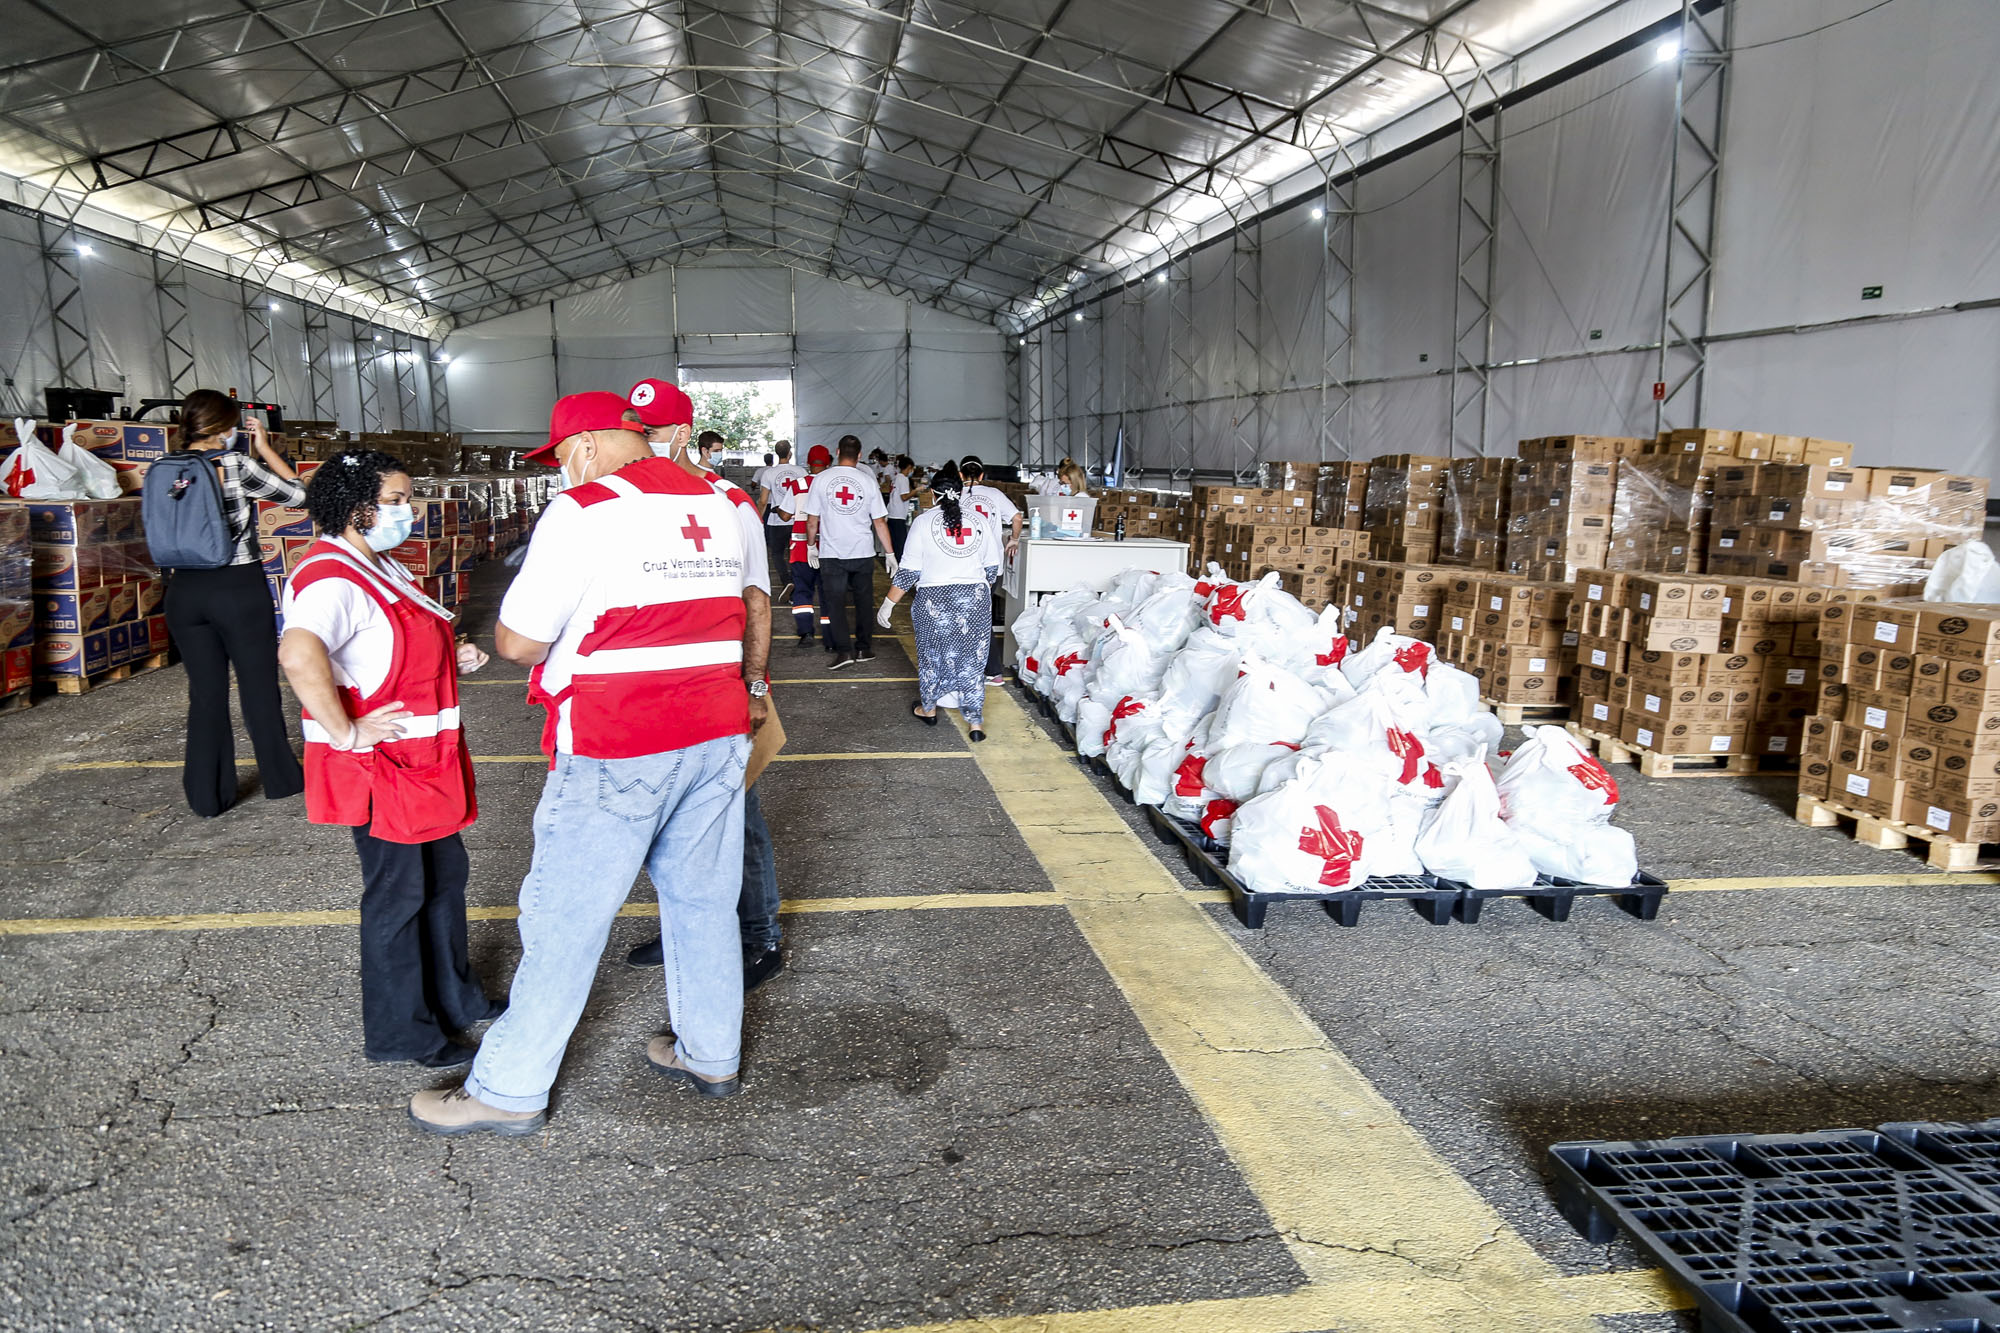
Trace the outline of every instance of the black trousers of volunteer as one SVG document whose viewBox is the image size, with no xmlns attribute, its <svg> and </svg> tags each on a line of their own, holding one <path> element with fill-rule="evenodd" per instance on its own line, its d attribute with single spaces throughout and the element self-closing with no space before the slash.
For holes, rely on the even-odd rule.
<svg viewBox="0 0 2000 1333">
<path fill-rule="evenodd" d="M 454 1032 L 496 1015 L 503 1007 L 488 1001 L 469 964 L 465 896 L 470 860 L 458 834 L 421 844 L 394 843 L 374 838 L 368 825 L 352 830 L 365 881 L 359 910 L 364 1052 L 370 1060 L 389 1061 L 427 1057 L 442 1050 Z"/>
<path fill-rule="evenodd" d="M 832 643 L 837 652 L 866 651 L 871 647 L 874 624 L 873 579 L 875 564 L 872 556 L 852 559 L 832 559 L 822 556 L 819 572 L 822 592 L 822 613 L 829 618 Z M 851 603 L 854 615 L 851 635 L 848 619 L 848 608 Z"/>
<path fill-rule="evenodd" d="M 229 672 L 233 663 L 244 724 L 251 738 L 266 798 L 282 800 L 304 791 L 303 772 L 291 744 L 279 686 L 275 616 L 261 564 L 249 563 L 214 569 L 183 569 L 171 573 L 163 608 L 172 639 L 185 662 L 189 703 L 183 774 L 184 795 L 195 813 L 209 818 L 225 812 L 237 799 L 234 741 L 229 709 Z"/>
<path fill-rule="evenodd" d="M 902 559 L 909 523 L 908 519 L 887 518 L 885 522 L 890 537 L 891 549 L 899 561 Z"/>
<path fill-rule="evenodd" d="M 772 586 L 771 590 L 774 600 L 788 582 L 789 552 L 791 541 L 791 524 L 775 525 L 767 523 L 765 529 L 768 567 L 771 573 Z"/>
</svg>

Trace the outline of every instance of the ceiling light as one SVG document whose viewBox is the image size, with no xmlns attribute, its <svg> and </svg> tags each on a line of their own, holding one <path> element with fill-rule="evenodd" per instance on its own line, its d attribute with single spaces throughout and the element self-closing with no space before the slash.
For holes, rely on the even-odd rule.
<svg viewBox="0 0 2000 1333">
<path fill-rule="evenodd" d="M 279 303 L 275 301 L 269 303 L 269 309 L 273 312 L 278 312 L 281 308 Z"/>
<path fill-rule="evenodd" d="M 1311 211 L 1311 219 L 1317 221 L 1324 219 L 1324 209 L 1319 207 L 1314 207 Z"/>
<path fill-rule="evenodd" d="M 1017 339 L 1018 345 L 1022 346 L 1026 346 L 1026 341 L 1025 337 Z"/>
<path fill-rule="evenodd" d="M 1079 311 L 1074 314 L 1073 318 L 1075 322 L 1083 322 L 1085 318 L 1084 313 Z"/>
<path fill-rule="evenodd" d="M 1165 271 L 1161 271 L 1155 274 L 1155 282 L 1162 284 L 1167 283 L 1168 276 Z"/>
<path fill-rule="evenodd" d="M 95 252 L 93 247 L 86 243 L 78 242 L 76 249 L 76 253 L 80 256 L 88 257 L 94 255 Z"/>
<path fill-rule="evenodd" d="M 440 364 L 449 364 L 452 358 L 449 353 L 439 352 L 435 359 Z"/>
<path fill-rule="evenodd" d="M 1657 63 L 1668 63 L 1678 58 L 1681 50 L 1681 40 L 1677 37 L 1660 42 L 1653 50 Z"/>
</svg>

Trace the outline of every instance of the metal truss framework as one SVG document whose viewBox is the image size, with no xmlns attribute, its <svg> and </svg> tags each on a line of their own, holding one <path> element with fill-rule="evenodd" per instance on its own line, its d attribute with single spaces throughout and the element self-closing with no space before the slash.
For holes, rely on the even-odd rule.
<svg viewBox="0 0 2000 1333">
<path fill-rule="evenodd" d="M 417 371 L 418 350 L 409 336 L 400 332 L 392 332 L 389 344 L 389 354 L 396 393 L 397 418 L 396 429 L 416 429 L 421 418 Z"/>
<path fill-rule="evenodd" d="M 1121 335 L 1119 388 L 1116 429 L 1124 444 L 1123 463 L 1128 473 L 1142 465 L 1147 453 L 1142 413 L 1137 409 L 1139 379 L 1146 365 L 1145 290 L 1143 284 L 1133 284 L 1124 289 L 1119 303 Z"/>
<path fill-rule="evenodd" d="M 187 267 L 184 260 L 155 249 L 150 256 L 164 355 L 165 386 L 168 396 L 181 397 L 196 388 L 197 366 L 187 300 Z"/>
<path fill-rule="evenodd" d="M 303 357 L 308 398 L 307 412 L 311 415 L 305 419 L 332 421 L 337 418 L 337 403 L 332 372 L 332 340 L 328 313 L 316 307 L 308 307 L 304 313 Z"/>
<path fill-rule="evenodd" d="M 1655 391 L 1655 430 L 1690 428 L 1703 424 L 1707 333 L 1714 292 L 1716 224 L 1729 88 L 1734 0 L 1726 0 L 1704 15 L 1692 0 L 1683 0 L 1677 67 L 1658 366 Z"/>
<path fill-rule="evenodd" d="M 1010 339 L 1003 344 L 1003 379 L 1008 439 L 1014 462 L 1019 463 L 1025 461 L 1026 457 L 1022 394 L 1022 378 L 1024 361 L 1018 339 Z"/>
<path fill-rule="evenodd" d="M 367 325 L 355 325 L 355 367 L 358 386 L 361 424 L 363 432 L 378 433 L 385 429 L 376 374 L 376 366 L 382 354 L 382 338 L 380 332 Z"/>
<path fill-rule="evenodd" d="M 1446 83 L 1460 110 L 1459 148 L 1457 158 L 1458 207 L 1456 211 L 1452 362 L 1446 453 L 1449 457 L 1485 455 L 1489 410 L 1500 189 L 1501 95 L 1485 68 L 1475 65 L 1472 76 L 1459 84 Z"/>
<path fill-rule="evenodd" d="M 275 400 L 278 395 L 275 359 L 273 306 L 268 287 L 247 289 L 242 311 L 249 378 L 245 387 L 249 401 L 267 402 Z"/>
<path fill-rule="evenodd" d="M 428 370 L 432 429 L 441 432 L 452 431 L 447 368 L 448 363 L 434 345 L 426 345 L 426 363 Z"/>
<path fill-rule="evenodd" d="M 1044 415 L 1043 344 L 1049 333 L 1045 330 L 1031 337 L 1016 338 L 1016 348 L 1024 371 L 1023 384 L 1021 462 L 1038 464 L 1045 460 L 1046 419 Z"/>
<path fill-rule="evenodd" d="M 1254 474 L 1261 455 L 1261 392 L 1263 381 L 1263 345 L 1261 339 L 1261 225 L 1253 219 L 1233 218 L 1228 270 L 1232 352 L 1230 371 L 1231 469 L 1239 482 Z"/>
<path fill-rule="evenodd" d="M 1354 365 L 1354 308 L 1355 180 L 1358 167 L 1344 147 L 1325 161 L 1326 178 L 1320 208 L 1322 228 L 1322 358 L 1319 403 L 1318 455 L 1321 461 L 1353 458 L 1352 416 Z"/>
<path fill-rule="evenodd" d="M 1167 469 L 1170 480 L 1192 477 L 1197 446 L 1197 427 L 1194 401 L 1197 375 L 1197 328 L 1194 309 L 1192 253 L 1183 251 L 1166 270 L 1169 307 L 1168 350 L 1168 382 Z"/>
<path fill-rule="evenodd" d="M 55 373 L 55 384 L 66 388 L 94 388 L 95 366 L 79 266 L 86 242 L 53 219 L 45 216 L 37 219 Z"/>
</svg>

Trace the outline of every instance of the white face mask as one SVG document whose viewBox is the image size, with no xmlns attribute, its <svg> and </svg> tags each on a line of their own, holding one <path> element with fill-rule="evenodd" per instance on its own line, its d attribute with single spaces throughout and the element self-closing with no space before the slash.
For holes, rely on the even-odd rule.
<svg viewBox="0 0 2000 1333">
<path fill-rule="evenodd" d="M 219 437 L 219 447 L 226 450 L 235 448 L 240 434 L 238 428 L 231 428 Z"/>
<path fill-rule="evenodd" d="M 373 550 L 379 552 L 390 550 L 407 540 L 414 526 L 413 506 L 406 504 L 377 504 L 376 509 L 376 523 L 362 534 L 365 542 Z"/>
<path fill-rule="evenodd" d="M 565 489 L 582 486 L 588 479 L 580 475 L 572 479 L 568 462 L 560 463 L 560 469 L 564 481 Z M 571 457 L 575 458 L 579 450 L 573 450 Z"/>
</svg>

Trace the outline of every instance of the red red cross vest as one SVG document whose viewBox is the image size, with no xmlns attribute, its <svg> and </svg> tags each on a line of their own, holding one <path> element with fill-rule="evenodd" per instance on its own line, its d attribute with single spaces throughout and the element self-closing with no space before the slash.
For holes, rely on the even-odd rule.
<svg viewBox="0 0 2000 1333">
<path fill-rule="evenodd" d="M 294 595 L 321 580 L 340 579 L 358 586 L 387 616 L 393 635 L 392 665 L 380 688 L 365 697 L 350 686 L 339 690 L 348 719 L 399 700 L 411 716 L 402 721 L 403 736 L 357 753 L 332 749 L 330 733 L 307 713 L 303 718 L 307 811 L 310 822 L 351 826 L 370 825 L 371 836 L 393 843 L 418 844 L 449 836 L 471 825 L 478 817 L 471 760 L 461 729 L 454 630 L 446 613 L 373 570 L 342 546 L 324 539 L 315 542 L 290 578 Z"/>
<path fill-rule="evenodd" d="M 588 544 L 565 554 L 595 581 L 597 604 L 587 630 L 570 648 L 568 632 L 530 676 L 529 701 L 548 709 L 542 747 L 552 762 L 558 750 L 601 760 L 658 754 L 749 731 L 749 700 L 742 678 L 744 536 L 732 498 L 664 457 L 631 463 L 609 476 L 565 492 L 558 503 L 575 503 L 589 514 Z"/>
<path fill-rule="evenodd" d="M 794 516 L 787 559 L 793 563 L 804 563 L 808 562 L 807 543 L 807 518 L 799 511 L 803 496 L 809 491 L 814 479 L 814 474 L 809 474 L 786 479 L 781 485 L 793 498 L 790 508 Z"/>
</svg>

